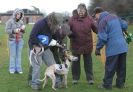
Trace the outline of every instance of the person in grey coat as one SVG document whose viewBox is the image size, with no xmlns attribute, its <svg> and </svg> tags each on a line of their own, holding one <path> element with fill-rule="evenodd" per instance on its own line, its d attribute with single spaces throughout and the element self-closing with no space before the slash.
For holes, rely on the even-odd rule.
<svg viewBox="0 0 133 92">
<path fill-rule="evenodd" d="M 22 49 L 24 44 L 23 35 L 25 32 L 25 26 L 23 20 L 24 14 L 23 10 L 17 8 L 13 13 L 12 17 L 6 22 L 6 26 L 5 30 L 8 34 L 8 42 L 10 54 L 10 59 L 9 68 L 9 72 L 10 74 L 14 74 L 16 72 L 20 74 L 22 74 L 23 73 L 21 63 L 21 57 Z"/>
</svg>

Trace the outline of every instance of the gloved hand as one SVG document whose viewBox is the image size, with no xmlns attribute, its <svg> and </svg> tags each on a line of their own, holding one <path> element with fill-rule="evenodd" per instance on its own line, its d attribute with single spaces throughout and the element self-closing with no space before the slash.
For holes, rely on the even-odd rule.
<svg viewBox="0 0 133 92">
<path fill-rule="evenodd" d="M 76 38 L 75 34 L 74 33 L 70 33 L 72 34 L 68 35 L 69 38 Z"/>
<path fill-rule="evenodd" d="M 129 33 L 125 38 L 127 43 L 130 44 L 128 43 L 132 42 L 133 34 L 131 33 Z"/>
<path fill-rule="evenodd" d="M 56 46 L 57 45 L 57 41 L 53 39 L 52 39 L 50 43 L 49 42 L 49 46 Z"/>
<path fill-rule="evenodd" d="M 98 54 L 100 56 L 101 55 L 100 51 L 101 50 L 96 48 L 95 53 L 96 57 Z"/>
</svg>

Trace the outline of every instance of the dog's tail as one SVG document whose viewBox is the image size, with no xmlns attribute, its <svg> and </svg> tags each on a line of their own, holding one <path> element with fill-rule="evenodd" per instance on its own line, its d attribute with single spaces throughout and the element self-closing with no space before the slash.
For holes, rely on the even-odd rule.
<svg viewBox="0 0 133 92">
<path fill-rule="evenodd" d="M 39 79 L 40 82 L 46 81 L 45 80 L 47 76 L 45 75 L 43 79 L 41 80 Z"/>
</svg>

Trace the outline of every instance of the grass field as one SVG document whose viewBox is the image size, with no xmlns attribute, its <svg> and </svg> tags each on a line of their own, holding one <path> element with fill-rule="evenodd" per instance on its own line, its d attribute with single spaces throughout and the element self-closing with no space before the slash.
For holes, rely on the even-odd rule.
<svg viewBox="0 0 133 92">
<path fill-rule="evenodd" d="M 27 84 L 28 68 L 29 64 L 28 55 L 28 43 L 27 45 L 28 37 L 32 27 L 31 25 L 27 25 L 26 32 L 24 36 L 25 44 L 23 49 L 22 58 L 23 73 L 24 72 L 22 75 L 16 74 L 11 75 L 8 71 L 9 57 L 7 43 L 7 36 L 5 32 L 3 31 L 5 30 L 4 27 L 5 27 L 4 25 L 0 25 L 0 61 L 0 92 L 37 92 L 37 91 L 32 90 Z M 92 85 L 88 85 L 85 76 L 84 69 L 82 68 L 81 78 L 80 79 L 80 83 L 76 85 L 72 85 L 71 70 L 70 71 L 68 77 L 68 87 L 67 89 L 63 88 L 64 89 L 58 89 L 58 91 L 56 92 L 109 92 L 111 91 L 103 90 L 99 90 L 97 87 L 102 81 L 103 76 L 104 72 L 104 67 L 98 58 L 93 54 L 93 64 L 94 70 L 95 84 L 91 86 Z M 112 92 L 133 92 L 133 71 L 132 73 L 133 67 L 133 41 L 129 46 L 129 50 L 127 58 L 127 77 L 126 82 L 127 88 L 121 89 L 113 88 Z M 50 79 L 48 85 L 42 90 L 38 92 L 53 92 L 54 92 L 51 88 L 51 81 Z M 42 65 L 41 75 L 41 79 L 42 77 L 45 65 Z M 129 26 L 129 31 L 133 33 L 133 26 Z M 83 67 L 83 62 L 81 66 Z M 115 82 L 114 80 L 113 85 Z M 115 78 L 114 79 L 115 81 Z"/>
</svg>

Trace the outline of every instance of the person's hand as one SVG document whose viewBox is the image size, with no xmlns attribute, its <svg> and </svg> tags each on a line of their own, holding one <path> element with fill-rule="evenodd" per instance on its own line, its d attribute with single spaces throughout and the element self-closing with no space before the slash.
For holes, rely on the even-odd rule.
<svg viewBox="0 0 133 92">
<path fill-rule="evenodd" d="M 68 34 L 69 38 L 76 38 L 75 34 L 73 33 L 72 32 L 69 36 Z"/>
<path fill-rule="evenodd" d="M 21 28 L 23 30 L 25 30 L 25 25 L 22 25 Z"/>
<path fill-rule="evenodd" d="M 19 33 L 21 29 L 20 28 L 16 28 L 14 31 L 14 33 Z"/>
<path fill-rule="evenodd" d="M 22 25 L 20 29 L 21 29 L 20 32 L 25 33 L 25 25 Z"/>
<path fill-rule="evenodd" d="M 37 55 L 41 50 L 42 48 L 39 46 L 34 45 L 33 48 L 33 49 Z"/>
<path fill-rule="evenodd" d="M 57 45 L 57 41 L 53 39 L 52 39 L 50 43 L 49 42 L 49 46 L 56 46 Z"/>
<path fill-rule="evenodd" d="M 101 55 L 100 51 L 101 50 L 96 48 L 95 53 L 96 57 L 97 55 L 100 56 Z"/>
</svg>

